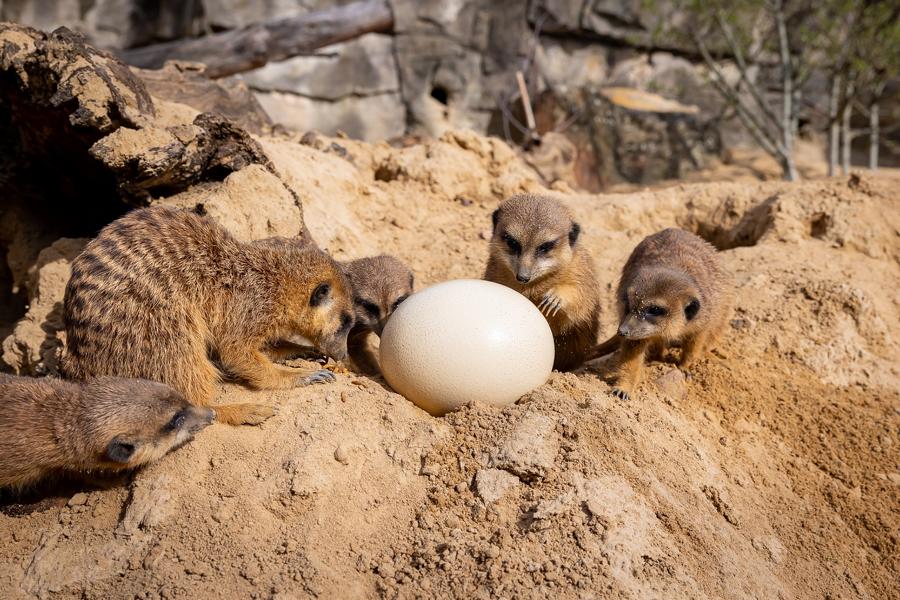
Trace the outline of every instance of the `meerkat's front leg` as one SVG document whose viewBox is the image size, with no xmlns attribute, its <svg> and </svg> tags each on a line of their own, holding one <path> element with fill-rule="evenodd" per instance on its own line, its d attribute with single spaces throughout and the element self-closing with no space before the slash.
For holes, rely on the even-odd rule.
<svg viewBox="0 0 900 600">
<path fill-rule="evenodd" d="M 692 375 L 690 368 L 705 351 L 706 349 L 708 337 L 703 331 L 698 334 L 686 337 L 682 342 L 682 353 L 678 365 L 679 368 L 684 374 L 687 379 L 691 379 Z"/>
<path fill-rule="evenodd" d="M 624 340 L 621 344 L 616 357 L 616 365 L 614 369 L 615 386 L 612 393 L 623 400 L 628 400 L 636 388 L 640 380 L 644 364 L 645 354 L 649 344 L 648 340 Z"/>
<path fill-rule="evenodd" d="M 336 380 L 334 374 L 327 370 L 303 367 L 299 368 L 284 367 L 275 364 L 259 350 L 234 345 L 220 348 L 219 354 L 223 367 L 229 372 L 243 379 L 252 387 L 259 389 L 285 389 L 317 383 L 324 383 Z"/>
<path fill-rule="evenodd" d="M 363 374 L 368 375 L 376 375 L 380 373 L 380 368 L 374 353 L 370 348 L 368 344 L 369 337 L 372 332 L 368 330 L 357 332 L 351 331 L 348 340 L 348 353 L 357 369 Z"/>
<path fill-rule="evenodd" d="M 310 362 L 318 362 L 324 358 L 323 354 L 314 349 L 289 342 L 279 342 L 276 344 L 268 344 L 263 348 L 263 352 L 273 361 L 278 362 L 301 359 Z"/>
</svg>

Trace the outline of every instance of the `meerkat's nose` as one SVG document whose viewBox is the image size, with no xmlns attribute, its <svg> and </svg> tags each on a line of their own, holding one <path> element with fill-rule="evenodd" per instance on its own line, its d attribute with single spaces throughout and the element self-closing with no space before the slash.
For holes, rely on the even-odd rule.
<svg viewBox="0 0 900 600">
<path fill-rule="evenodd" d="M 524 283 L 526 283 L 530 281 L 530 276 L 522 274 L 523 273 L 517 273 L 516 278 L 519 282 Z"/>
</svg>

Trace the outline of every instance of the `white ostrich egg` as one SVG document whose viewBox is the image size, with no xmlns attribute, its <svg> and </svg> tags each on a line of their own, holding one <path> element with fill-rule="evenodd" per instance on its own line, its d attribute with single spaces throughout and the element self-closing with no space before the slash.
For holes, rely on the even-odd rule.
<svg viewBox="0 0 900 600">
<path fill-rule="evenodd" d="M 393 389 L 433 415 L 442 415 L 472 401 L 501 406 L 515 402 L 518 398 L 544 383 L 551 373 L 554 360 L 554 344 L 551 330 L 545 318 L 528 298 L 504 286 L 483 280 L 453 280 L 432 286 L 411 296 L 398 307 L 385 326 L 380 341 L 380 363 L 384 377 Z"/>
</svg>

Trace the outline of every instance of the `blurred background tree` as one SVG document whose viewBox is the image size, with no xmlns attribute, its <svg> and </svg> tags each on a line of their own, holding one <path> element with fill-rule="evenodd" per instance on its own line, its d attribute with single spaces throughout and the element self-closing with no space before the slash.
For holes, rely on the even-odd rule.
<svg viewBox="0 0 900 600">
<path fill-rule="evenodd" d="M 835 174 L 839 161 L 845 173 L 849 170 L 851 146 L 854 137 L 865 134 L 870 136 L 869 167 L 877 168 L 879 138 L 884 133 L 880 128 L 880 104 L 888 81 L 900 73 L 900 4 L 893 0 L 860 1 L 856 0 L 741 0 L 675 0 L 671 2 L 647 0 L 644 8 L 661 13 L 654 40 L 675 40 L 693 49 L 706 65 L 711 83 L 729 105 L 760 147 L 780 163 L 785 180 L 799 179 L 794 157 L 804 87 L 816 73 L 825 73 L 830 81 L 827 118 L 829 175 Z M 851 124 L 854 109 L 868 116 L 869 127 L 853 131 Z"/>
</svg>

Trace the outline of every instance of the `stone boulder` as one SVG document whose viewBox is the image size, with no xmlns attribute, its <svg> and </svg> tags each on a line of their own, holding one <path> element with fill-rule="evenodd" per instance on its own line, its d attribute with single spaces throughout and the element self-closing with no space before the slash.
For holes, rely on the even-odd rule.
<svg viewBox="0 0 900 600">
<path fill-rule="evenodd" d="M 2 341 L 2 362 L 19 375 L 58 375 L 61 352 L 64 345 L 64 328 L 62 302 L 65 287 L 71 274 L 70 264 L 82 251 L 89 240 L 62 238 L 40 252 L 36 262 L 29 272 L 29 281 L 27 287 L 29 308 L 24 318 L 17 323 L 12 334 Z"/>
</svg>

